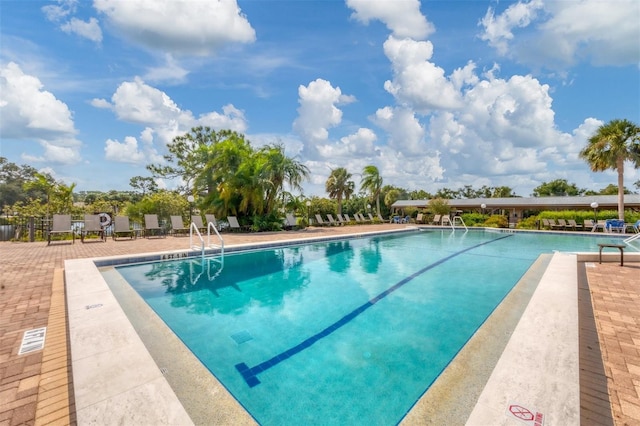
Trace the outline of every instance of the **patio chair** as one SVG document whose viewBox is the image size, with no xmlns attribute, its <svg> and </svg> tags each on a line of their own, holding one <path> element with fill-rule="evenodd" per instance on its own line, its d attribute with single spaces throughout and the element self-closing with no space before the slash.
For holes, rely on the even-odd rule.
<svg viewBox="0 0 640 426">
<path fill-rule="evenodd" d="M 158 214 L 144 214 L 144 236 L 148 238 L 154 235 L 158 237 L 165 237 L 163 230 L 160 226 L 158 220 Z"/>
<path fill-rule="evenodd" d="M 189 228 L 185 226 L 183 221 L 182 216 L 177 215 L 173 215 L 171 216 L 170 216 L 172 228 L 171 232 L 172 232 L 173 236 L 181 235 L 185 235 L 186 236 L 189 232 Z"/>
<path fill-rule="evenodd" d="M 558 219 L 558 222 L 556 226 L 559 230 L 560 229 L 566 230 L 569 226 L 565 219 Z"/>
<path fill-rule="evenodd" d="M 130 240 L 136 238 L 136 230 L 131 229 L 128 216 L 116 216 L 114 219 L 114 227 L 112 235 L 113 240 L 116 241 L 119 237 L 124 236 L 128 236 Z"/>
<path fill-rule="evenodd" d="M 605 221 L 605 228 L 607 232 L 613 232 L 624 233 L 626 228 L 624 221 L 625 220 L 615 219 L 609 219 Z"/>
<path fill-rule="evenodd" d="M 574 219 L 570 219 L 567 221 L 568 227 L 569 227 L 574 230 L 580 230 L 584 229 L 583 225 L 582 224 L 578 224 Z"/>
<path fill-rule="evenodd" d="M 240 225 L 238 221 L 236 216 L 228 216 L 227 219 L 231 231 L 236 231 L 240 232 L 245 231 L 247 231 L 251 228 L 247 225 Z"/>
<path fill-rule="evenodd" d="M 208 230 L 209 224 L 213 224 L 213 225 L 216 229 L 220 230 L 220 228 L 217 222 L 216 218 L 214 214 L 205 214 L 206 222 L 207 223 L 206 227 Z"/>
<path fill-rule="evenodd" d="M 422 213 L 418 213 L 415 219 L 415 223 L 418 224 L 424 223 L 423 222 L 423 215 Z"/>
<path fill-rule="evenodd" d="M 548 219 L 548 222 L 551 230 L 558 230 L 563 228 L 562 226 L 555 222 L 555 219 Z"/>
<path fill-rule="evenodd" d="M 316 214 L 315 216 L 317 225 L 320 226 L 329 226 L 329 223 L 324 221 L 323 220 L 321 215 L 320 214 Z"/>
<path fill-rule="evenodd" d="M 350 218 L 348 214 L 344 213 L 343 216 L 347 223 L 348 222 L 353 222 L 351 218 Z"/>
<path fill-rule="evenodd" d="M 191 223 L 195 225 L 196 227 L 200 232 L 201 233 L 205 233 L 207 228 L 204 224 L 201 216 L 199 215 L 192 215 L 191 218 Z"/>
<path fill-rule="evenodd" d="M 348 223 L 348 221 L 344 218 L 342 214 L 337 214 L 337 222 L 342 225 L 347 225 Z"/>
<path fill-rule="evenodd" d="M 431 223 L 431 224 L 436 225 L 440 225 L 441 223 L 441 216 L 440 214 L 436 214 L 433 219 Z"/>
<path fill-rule="evenodd" d="M 285 230 L 291 230 L 297 227 L 297 220 L 295 216 L 291 213 L 287 213 L 285 218 L 284 225 Z"/>
<path fill-rule="evenodd" d="M 331 214 L 327 214 L 327 217 L 330 225 L 334 226 L 338 226 L 342 224 L 335 220 Z"/>
<path fill-rule="evenodd" d="M 105 234 L 104 230 L 100 221 L 100 215 L 94 214 L 85 214 L 84 219 L 84 225 L 81 231 L 81 240 L 84 244 L 86 238 L 89 234 L 93 234 L 98 235 L 99 239 L 94 241 L 105 242 Z"/>
<path fill-rule="evenodd" d="M 370 221 L 369 219 L 365 218 L 363 214 L 361 213 L 356 214 L 359 215 L 360 219 L 362 223 L 369 223 Z"/>
<path fill-rule="evenodd" d="M 76 243 L 75 242 L 75 234 L 72 227 L 71 219 L 71 215 L 66 215 L 54 214 L 52 226 L 48 234 L 48 245 L 50 245 L 52 240 L 52 236 L 56 235 L 60 235 L 71 234 L 72 238 L 72 244 Z"/>
<path fill-rule="evenodd" d="M 441 222 L 442 226 L 451 226 L 451 219 L 449 215 L 443 215 L 441 219 Z"/>
</svg>

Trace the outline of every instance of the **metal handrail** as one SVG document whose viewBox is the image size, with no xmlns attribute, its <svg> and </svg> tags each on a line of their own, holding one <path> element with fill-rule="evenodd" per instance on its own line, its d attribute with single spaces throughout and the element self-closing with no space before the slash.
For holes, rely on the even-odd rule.
<svg viewBox="0 0 640 426">
<path fill-rule="evenodd" d="M 224 240 L 218 231 L 216 227 L 212 222 L 208 222 L 207 227 L 207 243 L 209 247 L 216 247 L 215 245 L 211 244 L 211 230 L 213 229 L 214 232 L 218 238 L 220 242 L 220 246 L 221 253 L 220 253 L 223 257 L 224 253 Z"/>
</svg>

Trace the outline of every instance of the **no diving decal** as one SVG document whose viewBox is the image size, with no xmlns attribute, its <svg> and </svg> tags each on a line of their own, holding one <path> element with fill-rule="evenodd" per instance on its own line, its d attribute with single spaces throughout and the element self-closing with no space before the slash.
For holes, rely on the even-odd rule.
<svg viewBox="0 0 640 426">
<path fill-rule="evenodd" d="M 21 355 L 35 351 L 43 349 L 45 341 L 46 331 L 46 327 L 25 331 L 23 337 L 21 345 L 19 350 L 18 355 Z"/>
<path fill-rule="evenodd" d="M 543 426 L 544 414 L 530 407 L 526 407 L 520 404 L 514 403 L 509 403 L 507 410 L 507 417 L 512 418 L 518 420 L 523 423 L 530 426 Z"/>
</svg>

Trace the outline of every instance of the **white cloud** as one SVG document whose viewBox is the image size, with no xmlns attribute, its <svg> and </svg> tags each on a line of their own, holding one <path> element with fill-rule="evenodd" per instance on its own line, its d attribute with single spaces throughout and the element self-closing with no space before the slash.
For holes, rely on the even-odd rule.
<svg viewBox="0 0 640 426">
<path fill-rule="evenodd" d="M 342 117 L 342 111 L 336 106 L 346 102 L 347 103 L 353 101 L 352 97 L 343 95 L 339 87 L 333 87 L 330 82 L 322 79 L 317 79 L 306 86 L 300 85 L 298 89 L 299 99 L 298 116 L 293 124 L 293 129 L 302 139 L 306 143 L 306 148 L 310 150 L 307 156 L 313 159 L 313 152 L 316 144 L 323 143 L 328 140 L 328 129 L 341 123 Z"/>
<path fill-rule="evenodd" d="M 501 55 L 505 55 L 508 51 L 509 43 L 514 37 L 512 30 L 515 28 L 521 28 L 529 26 L 531 21 L 535 19 L 539 11 L 544 6 L 542 0 L 535 0 L 528 2 L 520 2 L 511 5 L 501 14 L 496 17 L 494 9 L 490 6 L 480 24 L 484 27 L 484 33 L 481 34 L 481 39 L 488 41 L 490 46 L 495 47 Z"/>
<path fill-rule="evenodd" d="M 74 125 L 73 116 L 67 105 L 55 97 L 51 92 L 44 90 L 44 86 L 37 77 L 25 74 L 17 63 L 10 62 L 5 66 L 0 67 L 0 132 L 3 138 L 24 141 L 36 141 L 42 146 L 44 153 L 40 156 L 31 152 L 22 156 L 36 162 L 47 161 L 66 164 L 72 164 L 80 160 L 79 150 L 82 143 L 75 138 L 77 132 Z"/>
<path fill-rule="evenodd" d="M 371 129 L 365 128 L 359 128 L 356 133 L 341 138 L 338 143 L 321 145 L 317 147 L 318 153 L 327 160 L 334 161 L 337 159 L 350 159 L 377 156 L 375 142 L 377 138 L 376 134 Z"/>
<path fill-rule="evenodd" d="M 143 142 L 143 146 L 139 147 L 137 139 L 131 136 L 125 137 L 124 142 L 120 143 L 119 141 L 108 139 L 105 144 L 105 158 L 112 161 L 140 165 L 145 165 L 151 163 L 162 163 L 163 159 L 152 146 L 153 139 L 149 128 L 144 130 L 140 138 Z"/>
<path fill-rule="evenodd" d="M 501 54 L 537 68 L 542 66 L 552 69 L 565 69 L 583 61 L 598 66 L 613 66 L 636 65 L 640 62 L 640 50 L 637 45 L 640 38 L 640 3 L 636 0 L 584 0 L 579 2 L 534 0 L 530 2 L 519 2 L 510 6 L 499 15 L 495 15 L 494 9 L 490 8 L 481 23 L 484 29 L 480 37 L 485 40 Z"/>
<path fill-rule="evenodd" d="M 185 81 L 189 71 L 180 66 L 170 53 L 165 56 L 165 64 L 161 66 L 150 68 L 144 76 L 145 81 L 157 82 L 162 81 L 162 82 L 181 83 Z"/>
<path fill-rule="evenodd" d="M 377 110 L 375 114 L 371 119 L 374 123 L 386 131 L 388 135 L 387 145 L 401 152 L 408 154 L 424 154 L 428 148 L 424 140 L 425 134 L 425 128 L 419 121 L 412 110 L 405 108 L 398 107 L 398 108 L 385 107 Z"/>
<path fill-rule="evenodd" d="M 217 130 L 228 129 L 242 133 L 247 129 L 246 119 L 243 112 L 230 104 L 223 106 L 222 113 L 212 111 L 204 113 L 196 118 L 190 110 L 182 110 L 165 92 L 146 84 L 140 77 L 130 81 L 121 83 L 109 102 L 103 99 L 93 99 L 91 104 L 98 108 L 110 108 L 120 120 L 145 126 L 140 139 L 146 143 L 144 149 L 139 149 L 136 138 L 127 135 L 122 143 L 111 138 L 105 142 L 105 152 L 109 160 L 139 163 L 144 155 L 147 162 L 162 162 L 162 158 L 156 155 L 156 149 L 161 150 L 177 136 L 187 133 L 194 127 L 201 126 L 208 126 Z M 153 144 L 159 145 L 153 149 Z"/>
<path fill-rule="evenodd" d="M 242 13 L 235 0 L 211 1 L 167 0 L 145 0 L 131 1 L 109 0 L 94 0 L 94 7 L 116 28 L 118 33 L 135 42 L 148 48 L 178 55 L 196 55 L 207 56 L 213 54 L 224 45 L 230 43 L 252 43 L 255 39 L 255 31 Z"/>
<path fill-rule="evenodd" d="M 17 63 L 11 62 L 0 68 L 0 98 L 1 112 L 0 129 L 4 137 L 13 138 L 28 138 L 37 137 L 44 138 L 63 135 L 72 135 L 76 133 L 71 112 L 65 103 L 59 100 L 50 92 L 43 89 L 43 85 L 37 77 L 25 74 Z"/>
<path fill-rule="evenodd" d="M 74 18 L 60 26 L 63 32 L 75 34 L 88 39 L 99 44 L 102 40 L 102 32 L 97 19 L 92 16 L 87 22 Z"/>
<path fill-rule="evenodd" d="M 363 0 L 346 0 L 347 6 L 354 10 L 352 18 L 366 24 L 375 19 L 379 20 L 385 24 L 392 32 L 397 37 L 410 37 L 416 39 L 424 39 L 435 31 L 434 27 L 420 11 L 420 2 L 416 0 L 379 1 Z"/>
<path fill-rule="evenodd" d="M 384 52 L 392 63 L 394 80 L 385 82 L 384 88 L 395 97 L 398 103 L 412 108 L 421 113 L 427 113 L 432 110 L 457 108 L 461 106 L 460 94 L 454 85 L 444 74 L 444 70 L 429 61 L 433 54 L 433 44 L 429 41 L 417 41 L 409 39 L 398 39 L 392 36 L 384 42 Z M 456 76 L 456 81 L 459 85 L 467 77 L 463 77 L 464 72 L 460 71 Z"/>
</svg>

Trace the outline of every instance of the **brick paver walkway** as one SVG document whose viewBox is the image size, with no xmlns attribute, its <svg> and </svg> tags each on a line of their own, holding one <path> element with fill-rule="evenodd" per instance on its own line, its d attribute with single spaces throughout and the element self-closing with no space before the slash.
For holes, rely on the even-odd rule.
<svg viewBox="0 0 640 426">
<path fill-rule="evenodd" d="M 63 261 L 67 259 L 110 256 L 187 249 L 188 238 L 169 237 L 162 239 L 140 239 L 133 241 L 116 241 L 47 245 L 43 243 L 16 243 L 0 242 L 0 426 L 24 424 L 74 423 L 73 395 L 70 383 L 70 370 L 66 340 L 68 332 L 64 315 Z M 614 419 L 618 425 L 640 424 L 640 402 L 637 395 L 640 390 L 640 341 L 639 314 L 640 263 L 629 263 L 622 267 L 613 263 L 586 268 L 594 307 L 594 315 L 604 361 Z M 320 236 L 396 228 L 401 226 L 385 224 L 350 227 L 336 227 L 261 234 L 225 234 L 225 245 Z M 19 356 L 18 352 L 24 331 L 47 326 L 47 338 L 44 350 Z"/>
<path fill-rule="evenodd" d="M 587 264 L 587 274 L 594 315 L 604 366 L 613 418 L 616 425 L 640 425 L 640 263 L 630 263 L 621 268 L 617 262 L 591 265 Z"/>
</svg>

